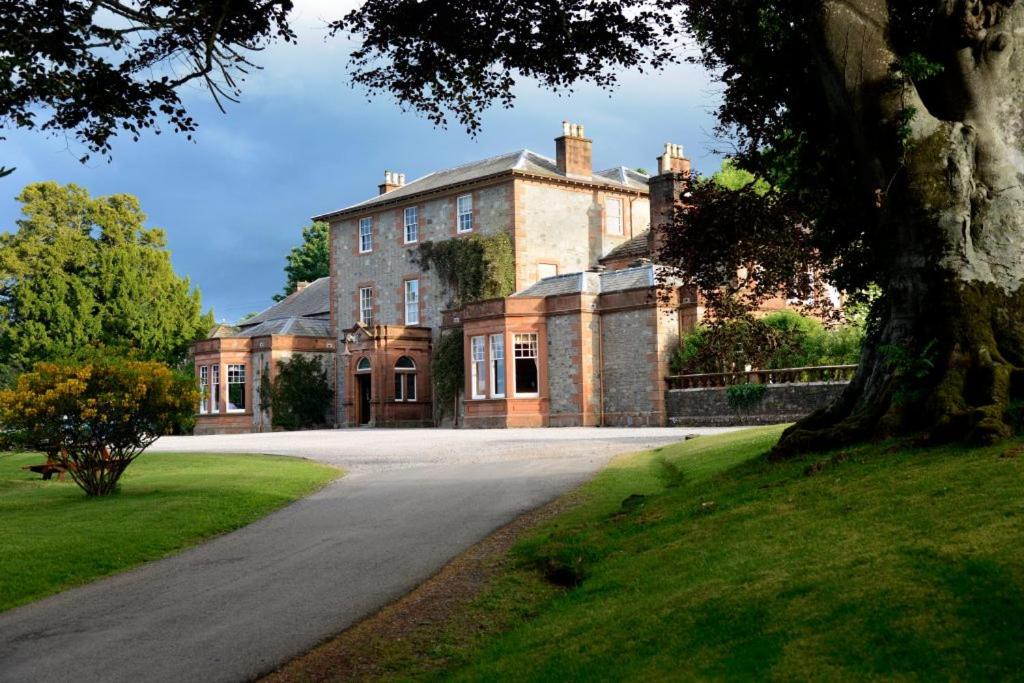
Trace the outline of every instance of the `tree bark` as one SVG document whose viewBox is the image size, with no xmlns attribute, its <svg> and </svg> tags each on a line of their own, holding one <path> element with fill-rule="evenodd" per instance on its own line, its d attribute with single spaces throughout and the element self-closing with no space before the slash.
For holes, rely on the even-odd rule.
<svg viewBox="0 0 1024 683">
<path fill-rule="evenodd" d="M 789 428 L 772 453 L 777 458 L 877 437 L 917 431 L 936 441 L 962 439 L 987 444 L 1011 435 L 1016 401 L 1024 398 L 1024 135 L 1024 3 L 1013 0 L 943 0 L 935 38 L 943 71 L 923 92 L 909 82 L 893 86 L 894 51 L 888 41 L 889 17 L 886 0 L 827 0 L 823 5 L 818 61 L 835 119 L 861 152 L 863 193 L 878 197 L 876 235 L 890 255 L 882 284 L 885 296 L 856 375 L 840 401 Z M 912 113 L 904 145 L 886 144 L 886 134 Z"/>
</svg>

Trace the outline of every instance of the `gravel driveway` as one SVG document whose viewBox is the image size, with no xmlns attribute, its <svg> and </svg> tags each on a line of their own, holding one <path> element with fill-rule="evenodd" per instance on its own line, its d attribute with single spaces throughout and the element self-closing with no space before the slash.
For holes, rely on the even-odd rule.
<svg viewBox="0 0 1024 683">
<path fill-rule="evenodd" d="M 177 452 L 254 452 L 306 457 L 344 467 L 350 474 L 311 496 L 250 525 L 179 555 L 0 614 L 0 681 L 242 681 L 268 671 L 404 594 L 437 571 L 452 557 L 526 511 L 543 504 L 588 478 L 613 456 L 675 442 L 690 434 L 725 430 L 572 428 L 524 430 L 343 430 L 227 436 L 175 437 L 160 440 L 151 450 Z"/>
</svg>

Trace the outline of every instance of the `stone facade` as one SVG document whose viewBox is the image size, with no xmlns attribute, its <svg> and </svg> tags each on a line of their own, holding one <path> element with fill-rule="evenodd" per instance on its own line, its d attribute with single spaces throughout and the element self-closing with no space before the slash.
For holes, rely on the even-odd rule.
<svg viewBox="0 0 1024 683">
<path fill-rule="evenodd" d="M 795 421 L 836 401 L 848 385 L 844 382 L 813 382 L 794 384 L 768 384 L 762 401 L 750 409 L 736 410 L 729 406 L 726 388 L 673 389 L 666 394 L 668 422 L 674 426 L 720 426 L 785 423 Z"/>
</svg>

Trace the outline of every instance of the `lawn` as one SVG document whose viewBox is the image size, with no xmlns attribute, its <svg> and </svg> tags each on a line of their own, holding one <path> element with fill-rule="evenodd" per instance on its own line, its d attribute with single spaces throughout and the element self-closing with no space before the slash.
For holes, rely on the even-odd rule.
<svg viewBox="0 0 1024 683">
<path fill-rule="evenodd" d="M 419 652 L 403 651 L 403 644 L 388 646 L 386 677 L 470 680 L 723 680 L 998 679 L 1019 678 L 1024 655 L 1024 450 L 1019 443 L 971 450 L 878 444 L 773 465 L 760 457 L 777 437 L 779 428 L 764 428 L 692 441 L 619 460 L 582 489 L 583 503 L 538 529 L 519 544 L 491 586 Z"/>
<path fill-rule="evenodd" d="M 19 469 L 22 465 L 42 462 L 42 456 L 26 454 L 0 456 L 0 611 L 165 556 L 210 537 L 247 524 L 317 489 L 340 474 L 340 470 L 300 459 L 252 455 L 145 454 L 124 474 L 118 494 L 90 500 L 73 482 L 42 481 L 39 476 Z"/>
</svg>

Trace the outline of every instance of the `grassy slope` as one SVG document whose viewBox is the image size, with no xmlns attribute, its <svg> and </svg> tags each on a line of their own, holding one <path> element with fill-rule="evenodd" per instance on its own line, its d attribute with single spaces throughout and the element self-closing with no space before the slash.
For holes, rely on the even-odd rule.
<svg viewBox="0 0 1024 683">
<path fill-rule="evenodd" d="M 118 495 L 89 500 L 73 482 L 41 481 L 39 476 L 21 470 L 19 466 L 41 462 L 40 455 L 0 455 L 0 611 L 163 556 L 216 534 L 240 527 L 316 489 L 339 474 L 339 470 L 299 459 L 262 456 L 144 454 L 124 475 Z"/>
<path fill-rule="evenodd" d="M 465 680 L 644 680 L 705 678 L 722 679 L 998 678 L 1019 677 L 1024 651 L 1024 458 L 1014 445 L 968 451 L 953 449 L 908 450 L 876 445 L 847 451 L 848 460 L 819 456 L 775 466 L 757 458 L 779 434 L 775 427 L 692 441 L 619 461 L 583 489 L 586 503 L 543 527 L 518 547 L 512 565 L 424 658 L 396 657 L 390 673 L 397 678 L 434 675 Z M 551 589 L 537 568 L 581 561 L 587 577 L 578 588 Z M 620 502 L 634 492 L 648 495 L 644 504 L 624 512 Z M 810 477 L 804 470 L 814 462 L 825 465 Z"/>
</svg>

